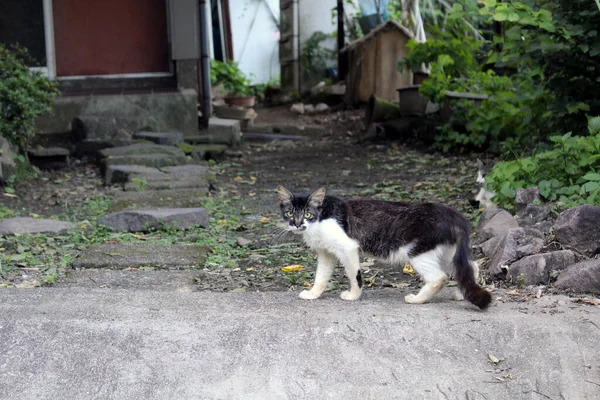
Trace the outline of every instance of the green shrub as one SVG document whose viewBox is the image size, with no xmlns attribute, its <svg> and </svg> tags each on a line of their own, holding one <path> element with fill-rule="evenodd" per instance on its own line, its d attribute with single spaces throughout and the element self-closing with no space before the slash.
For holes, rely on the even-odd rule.
<svg viewBox="0 0 600 400">
<path fill-rule="evenodd" d="M 27 149 L 35 133 L 35 118 L 39 116 L 50 112 L 53 101 L 59 92 L 56 84 L 36 71 L 29 70 L 26 62 L 29 58 L 27 51 L 19 47 L 13 47 L 9 49 L 0 44 L 0 134 L 23 151 Z"/>
<path fill-rule="evenodd" d="M 210 70 L 211 84 L 214 85 L 218 83 L 221 83 L 227 92 L 231 94 L 246 96 L 251 94 L 250 86 L 251 82 L 241 70 L 239 67 L 238 63 L 232 61 L 222 62 L 217 60 L 211 59 L 210 66 Z"/>
<path fill-rule="evenodd" d="M 557 202 L 566 207 L 570 207 L 582 204 L 593 204 L 600 205 L 600 117 L 588 118 L 588 130 L 589 136 L 573 136 L 570 132 L 562 136 L 554 136 L 549 139 L 554 143 L 553 150 L 538 153 L 533 156 L 496 164 L 486 179 L 487 187 L 497 193 L 493 200 L 501 207 L 513 209 L 516 189 L 537 186 L 542 197 L 548 201 Z"/>
</svg>

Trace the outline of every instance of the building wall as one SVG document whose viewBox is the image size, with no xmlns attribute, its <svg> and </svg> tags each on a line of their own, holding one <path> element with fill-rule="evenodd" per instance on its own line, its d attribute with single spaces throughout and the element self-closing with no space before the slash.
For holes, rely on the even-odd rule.
<svg viewBox="0 0 600 400">
<path fill-rule="evenodd" d="M 238 62 L 242 71 L 249 76 L 253 84 L 263 84 L 280 76 L 279 48 L 279 0 L 230 0 L 231 24 L 234 56 L 234 60 Z"/>
<path fill-rule="evenodd" d="M 322 80 L 324 76 L 307 75 L 302 64 L 302 54 L 306 47 L 307 42 L 315 32 L 321 31 L 330 37 L 322 42 L 320 46 L 337 52 L 337 38 L 333 35 L 337 30 L 337 18 L 332 18 L 332 10 L 337 8 L 337 0 L 299 0 L 299 36 L 300 58 L 301 91 L 309 90 L 315 84 Z M 354 15 L 355 9 L 345 2 L 344 7 L 345 15 Z M 334 54 L 332 59 L 328 61 L 329 66 L 337 66 L 337 56 Z"/>
</svg>

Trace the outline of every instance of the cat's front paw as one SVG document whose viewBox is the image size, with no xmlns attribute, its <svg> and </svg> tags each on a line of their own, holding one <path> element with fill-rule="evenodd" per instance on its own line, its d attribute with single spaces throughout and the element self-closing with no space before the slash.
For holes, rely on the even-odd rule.
<svg viewBox="0 0 600 400">
<path fill-rule="evenodd" d="M 464 296 L 461 291 L 457 289 L 453 291 L 452 296 L 453 300 L 457 301 L 461 301 L 464 300 Z"/>
<path fill-rule="evenodd" d="M 300 299 L 309 300 L 313 300 L 318 298 L 321 296 L 315 294 L 309 290 L 302 290 L 304 291 L 300 292 L 299 297 Z"/>
<path fill-rule="evenodd" d="M 351 301 L 357 300 L 360 298 L 361 294 L 361 292 L 359 291 L 355 293 L 353 293 L 350 291 L 343 291 L 340 296 L 342 300 Z"/>
<path fill-rule="evenodd" d="M 405 302 L 411 304 L 421 304 L 425 302 L 426 301 L 422 299 L 417 295 L 413 294 L 409 294 L 404 297 Z"/>
</svg>

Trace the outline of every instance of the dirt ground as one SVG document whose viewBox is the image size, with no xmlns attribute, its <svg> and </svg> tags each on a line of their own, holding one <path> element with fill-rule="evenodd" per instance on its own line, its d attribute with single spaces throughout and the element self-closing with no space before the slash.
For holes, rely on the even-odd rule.
<svg viewBox="0 0 600 400">
<path fill-rule="evenodd" d="M 357 138 L 362 130 L 362 114 L 361 110 L 336 112 L 318 116 L 296 116 L 283 109 L 275 110 L 259 110 L 259 123 L 275 127 L 274 131 L 283 134 L 290 133 L 286 127 L 292 126 L 305 132 L 307 140 L 247 141 L 228 158 L 217 165 L 217 180 L 213 183 L 218 192 L 207 207 L 212 215 L 211 227 L 202 231 L 155 233 L 139 238 L 107 233 L 95 227 L 95 219 L 107 212 L 111 189 L 102 186 L 98 169 L 91 165 L 77 163 L 70 169 L 42 173 L 39 177 L 18 183 L 13 194 L 0 198 L 0 220 L 15 215 L 52 217 L 87 225 L 85 235 L 73 234 L 48 244 L 48 238 L 29 239 L 24 243 L 22 238 L 4 240 L 4 270 L 0 270 L 1 283 L 20 281 L 24 268 L 59 271 L 48 283 L 67 278 L 72 273 L 67 262 L 91 244 L 110 241 L 178 243 L 207 243 L 213 246 L 213 253 L 205 265 L 198 265 L 197 290 L 231 291 L 299 290 L 304 286 L 309 286 L 314 274 L 316 259 L 295 236 L 281 234 L 277 200 L 274 189 L 280 184 L 295 192 L 310 192 L 324 185 L 330 194 L 345 197 L 363 197 L 404 201 L 435 201 L 455 206 L 474 223 L 481 212 L 472 208 L 467 200 L 475 195 L 476 156 L 446 155 L 412 148 L 403 144 L 390 142 L 360 143 Z M 365 259 L 362 264 L 367 288 L 418 286 L 419 278 L 403 272 L 402 267 L 390 267 Z M 32 254 L 39 264 L 11 262 L 11 258 L 20 260 L 24 257 L 13 254 L 55 252 L 46 258 Z M 341 266 L 336 271 L 330 290 L 343 290 L 346 281 Z M 303 269 L 293 272 L 283 272 L 282 267 L 299 264 Z"/>
</svg>

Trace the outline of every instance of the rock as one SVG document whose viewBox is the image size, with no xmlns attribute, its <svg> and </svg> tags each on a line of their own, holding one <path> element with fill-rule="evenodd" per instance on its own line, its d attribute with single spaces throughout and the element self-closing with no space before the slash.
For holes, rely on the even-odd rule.
<svg viewBox="0 0 600 400">
<path fill-rule="evenodd" d="M 305 112 L 304 104 L 300 103 L 298 103 L 292 105 L 290 110 L 295 113 L 301 115 L 303 115 Z"/>
<path fill-rule="evenodd" d="M 327 88 L 327 84 L 323 81 L 322 81 L 313 86 L 310 91 L 313 96 L 318 94 L 322 92 Z"/>
<path fill-rule="evenodd" d="M 596 295 L 600 295 L 600 259 L 594 259 L 581 262 L 570 266 L 561 273 L 558 278 L 554 287 L 576 293 L 591 293 Z"/>
<path fill-rule="evenodd" d="M 194 150 L 191 154 L 193 159 L 197 161 L 215 160 L 219 160 L 223 157 L 224 153 L 228 148 L 228 146 L 221 144 L 203 144 L 194 146 Z"/>
<path fill-rule="evenodd" d="M 210 251 L 208 247 L 201 245 L 171 245 L 155 244 L 151 245 L 123 244 L 100 244 L 94 245 L 83 251 L 79 258 L 74 261 L 73 267 L 78 269 L 83 268 L 104 268 L 121 269 L 147 267 L 166 269 L 174 269 L 191 268 L 203 266 Z"/>
<path fill-rule="evenodd" d="M 528 204 L 525 208 L 518 212 L 515 217 L 520 227 L 537 229 L 543 232 L 548 232 L 557 218 L 551 206 L 547 204 L 540 205 Z"/>
<path fill-rule="evenodd" d="M 0 186 L 15 172 L 16 166 L 14 159 L 16 152 L 8 141 L 1 136 L 0 137 Z"/>
<path fill-rule="evenodd" d="M 314 114 L 316 110 L 315 111 L 315 107 L 311 104 L 305 104 L 304 107 L 304 113 L 307 114 Z"/>
<path fill-rule="evenodd" d="M 575 256 L 573 252 L 568 250 L 547 253 L 539 254 L 525 257 L 510 265 L 508 271 L 508 276 L 511 277 L 513 282 L 517 282 L 518 276 L 523 273 L 524 279 L 524 283 L 527 285 L 548 284 L 552 270 L 562 271 L 575 261 Z"/>
<path fill-rule="evenodd" d="M 329 106 L 327 104 L 323 103 L 320 103 L 315 106 L 315 111 L 319 113 L 321 113 L 325 112 L 329 110 Z"/>
<path fill-rule="evenodd" d="M 42 233 L 46 234 L 55 233 L 61 233 L 76 227 L 73 223 L 46 219 L 37 219 L 26 217 L 17 217 L 0 221 L 0 235 L 6 235 L 27 233 L 31 234 Z"/>
<path fill-rule="evenodd" d="M 502 240 L 504 236 L 496 236 L 481 244 L 481 248 L 483 252 L 486 257 L 491 258 L 495 252 L 499 244 Z"/>
<path fill-rule="evenodd" d="M 208 227 L 208 212 L 203 208 L 182 208 L 176 209 L 142 210 L 117 212 L 105 216 L 98 220 L 98 224 L 106 226 L 118 232 L 145 232 L 154 229 L 159 230 L 167 228 L 176 229 L 186 229 L 197 226 Z"/>
<path fill-rule="evenodd" d="M 125 183 L 130 181 L 133 175 L 138 175 L 142 174 L 147 175 L 158 175 L 163 173 L 156 168 L 149 167 L 136 165 L 107 165 L 105 173 L 105 184 L 110 185 L 118 183 Z"/>
<path fill-rule="evenodd" d="M 541 201 L 541 198 L 537 187 L 532 187 L 527 189 L 518 189 L 516 193 L 515 202 L 515 210 L 518 212 L 524 209 L 529 205 Z"/>
<path fill-rule="evenodd" d="M 500 209 L 486 209 L 480 220 L 477 237 L 477 242 L 481 243 L 495 236 L 503 236 L 511 229 L 520 227 L 514 217 L 507 211 Z"/>
<path fill-rule="evenodd" d="M 159 191 L 166 190 L 195 189 L 201 197 L 208 195 L 209 183 L 205 177 L 191 176 L 184 176 L 177 178 L 175 178 L 167 174 L 164 174 L 155 178 L 144 178 L 143 175 L 134 175 L 133 179 L 137 178 L 143 180 L 142 184 L 132 181 L 126 183 L 123 187 L 124 191 L 133 192 Z M 139 195 L 144 195 L 140 193 Z"/>
<path fill-rule="evenodd" d="M 173 146 L 179 144 L 184 143 L 184 137 L 183 133 L 179 132 L 172 132 L 174 133 L 166 132 L 155 132 L 141 131 L 134 134 L 133 137 L 135 139 L 147 140 L 155 143 L 160 145 Z"/>
<path fill-rule="evenodd" d="M 498 244 L 488 267 L 489 272 L 493 276 L 502 276 L 506 274 L 508 266 L 514 262 L 526 256 L 535 254 L 541 250 L 544 244 L 543 234 L 537 230 L 529 228 L 514 228 L 509 230 L 502 238 Z"/>
<path fill-rule="evenodd" d="M 247 246 L 252 243 L 252 241 L 244 238 L 243 237 L 239 237 L 238 236 L 237 241 L 238 246 Z"/>
<path fill-rule="evenodd" d="M 557 239 L 562 245 L 567 246 L 581 253 L 592 254 L 596 252 L 600 249 L 600 206 L 583 205 L 565 211 L 561 213 L 553 227 L 554 233 Z"/>
<path fill-rule="evenodd" d="M 115 139 L 122 140 L 131 140 L 133 137 L 132 132 L 124 128 L 119 128 L 116 133 L 115 135 Z"/>
<path fill-rule="evenodd" d="M 209 171 L 209 167 L 206 165 L 180 165 L 176 166 L 168 166 L 160 169 L 163 171 L 173 177 L 178 178 L 176 177 L 193 176 L 201 176 L 203 177 L 207 175 Z"/>
<path fill-rule="evenodd" d="M 185 152 L 182 150 L 174 146 L 167 146 L 145 143 L 141 143 L 128 146 L 117 147 L 104 149 L 99 152 L 99 157 L 102 158 L 121 156 L 156 154 L 163 154 L 178 157 L 185 157 Z"/>
</svg>

